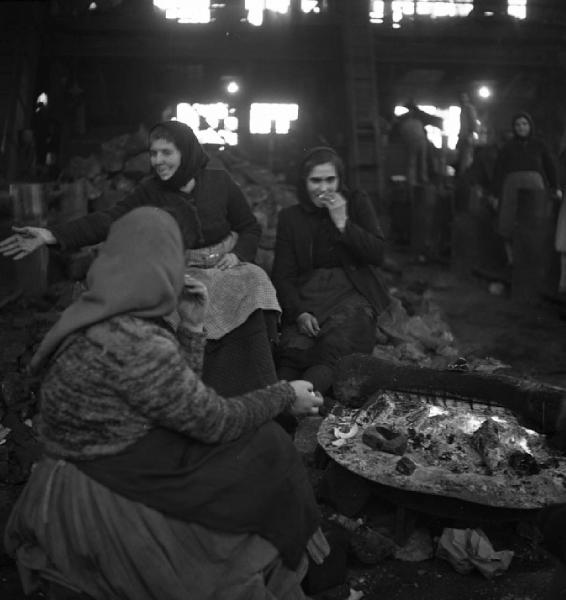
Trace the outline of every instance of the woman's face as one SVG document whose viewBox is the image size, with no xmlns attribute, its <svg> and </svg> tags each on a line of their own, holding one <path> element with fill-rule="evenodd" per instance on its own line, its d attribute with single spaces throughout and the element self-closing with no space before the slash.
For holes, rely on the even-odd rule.
<svg viewBox="0 0 566 600">
<path fill-rule="evenodd" d="M 327 192 L 335 192 L 338 190 L 339 180 L 336 168 L 331 162 L 316 165 L 306 177 L 306 188 L 313 203 L 319 208 L 325 205 L 317 198 Z"/>
<path fill-rule="evenodd" d="M 523 117 L 520 117 L 515 120 L 514 125 L 514 129 L 517 136 L 522 137 L 528 137 L 530 133 L 531 126 L 527 118 Z"/>
<path fill-rule="evenodd" d="M 181 164 L 181 153 L 174 143 L 161 139 L 157 139 L 150 142 L 150 162 L 152 167 L 155 171 L 160 179 L 164 181 L 171 178 Z"/>
</svg>

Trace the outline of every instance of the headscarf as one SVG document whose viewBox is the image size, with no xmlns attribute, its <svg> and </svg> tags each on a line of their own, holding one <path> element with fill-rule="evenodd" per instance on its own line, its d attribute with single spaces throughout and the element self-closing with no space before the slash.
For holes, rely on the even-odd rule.
<svg viewBox="0 0 566 600">
<path fill-rule="evenodd" d="M 88 289 L 63 312 L 59 320 L 47 333 L 30 363 L 31 371 L 37 371 L 69 335 L 112 317 L 123 314 L 146 318 L 175 318 L 178 298 L 184 282 L 184 250 L 180 230 L 174 218 L 167 212 L 159 208 L 146 206 L 134 209 L 114 222 L 110 229 L 108 237 L 88 271 L 86 281 Z"/>
<path fill-rule="evenodd" d="M 512 128 L 512 132 L 513 138 L 517 139 L 522 140 L 528 139 L 534 137 L 534 122 L 531 116 L 528 112 L 522 111 L 513 115 L 511 122 Z M 529 134 L 525 137 L 519 137 L 515 130 L 515 122 L 520 118 L 525 118 L 528 122 L 530 126 Z"/>
<path fill-rule="evenodd" d="M 314 205 L 310 197 L 306 184 L 307 178 L 314 167 L 321 164 L 330 163 L 335 166 L 338 178 L 338 186 L 337 190 L 341 193 L 348 192 L 344 181 L 345 173 L 344 163 L 340 157 L 331 147 L 323 146 L 311 148 L 304 156 L 299 168 L 299 177 L 297 185 L 297 192 L 298 198 L 302 206 L 311 210 L 319 210 L 326 211 L 326 209 L 320 209 Z"/>
<path fill-rule="evenodd" d="M 205 152 L 193 131 L 189 126 L 179 121 L 164 121 L 154 126 L 149 132 L 150 140 L 156 128 L 162 128 L 168 133 L 176 147 L 178 148 L 181 154 L 181 164 L 169 180 L 161 180 L 156 173 L 155 178 L 160 185 L 169 189 L 177 190 L 187 184 L 191 179 L 196 178 L 201 170 L 204 169 L 209 160 L 209 156 Z"/>
</svg>

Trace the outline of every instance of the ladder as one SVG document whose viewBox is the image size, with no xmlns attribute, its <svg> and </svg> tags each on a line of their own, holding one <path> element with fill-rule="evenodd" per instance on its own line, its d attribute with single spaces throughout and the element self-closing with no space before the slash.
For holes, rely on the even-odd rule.
<svg viewBox="0 0 566 600">
<path fill-rule="evenodd" d="M 373 37 L 369 17 L 369 2 L 365 0 L 349 0 L 339 3 L 343 44 L 344 72 L 346 83 L 346 112 L 348 120 L 348 154 L 347 158 L 348 182 L 350 187 L 365 190 L 370 196 L 377 211 L 383 185 L 382 152 L 378 105 L 376 66 L 373 44 Z"/>
</svg>

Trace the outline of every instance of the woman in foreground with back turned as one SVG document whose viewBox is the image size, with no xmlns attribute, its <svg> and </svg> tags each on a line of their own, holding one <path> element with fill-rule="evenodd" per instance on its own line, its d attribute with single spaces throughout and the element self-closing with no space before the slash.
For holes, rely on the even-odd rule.
<svg viewBox="0 0 566 600">
<path fill-rule="evenodd" d="M 242 396 L 225 399 L 199 380 L 206 335 L 202 324 L 207 301 L 205 285 L 185 276 L 182 236 L 173 216 L 152 206 L 135 209 L 116 221 L 87 275 L 88 289 L 69 307 L 45 337 L 31 363 L 32 370 L 42 373 L 40 417 L 38 429 L 44 452 L 12 512 L 5 533 L 5 548 L 17 560 L 25 593 L 29 593 L 42 581 L 53 582 L 98 600 L 120 598 L 135 600 L 227 600 L 304 599 L 300 583 L 306 569 L 307 553 L 321 562 L 329 550 L 318 527 L 319 513 L 301 459 L 288 436 L 271 419 L 285 410 L 297 415 L 316 414 L 321 401 L 307 381 L 280 382 Z"/>
</svg>

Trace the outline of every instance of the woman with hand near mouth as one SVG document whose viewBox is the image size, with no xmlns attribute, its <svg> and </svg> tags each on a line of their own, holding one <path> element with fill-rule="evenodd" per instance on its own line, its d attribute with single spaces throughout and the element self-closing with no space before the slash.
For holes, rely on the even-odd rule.
<svg viewBox="0 0 566 600">
<path fill-rule="evenodd" d="M 204 283 L 209 291 L 210 304 L 206 319 L 207 343 L 203 375 L 203 380 L 223 395 L 236 395 L 276 382 L 276 373 L 272 358 L 268 327 L 274 329 L 280 309 L 275 292 L 267 274 L 253 263 L 262 229 L 253 214 L 244 195 L 227 171 L 209 164 L 209 158 L 190 127 L 178 121 L 165 121 L 153 127 L 149 134 L 149 150 L 152 175 L 142 181 L 133 192 L 112 207 L 48 229 L 31 227 L 15 228 L 16 234 L 0 243 L 0 254 L 20 259 L 43 245 L 59 245 L 62 249 L 71 251 L 104 241 L 113 222 L 138 206 L 153 206 L 165 209 L 174 215 L 181 229 L 184 244 L 187 273 Z"/>
<path fill-rule="evenodd" d="M 293 379 L 298 375 L 313 383 L 315 389 L 324 395 L 332 385 L 334 365 L 340 357 L 356 352 L 371 353 L 376 341 L 376 318 L 389 304 L 389 294 L 381 279 L 378 268 L 383 262 L 385 240 L 369 198 L 363 191 L 349 191 L 345 185 L 343 162 L 332 148 L 318 146 L 306 154 L 301 165 L 298 186 L 299 204 L 283 209 L 279 215 L 272 277 L 283 311 L 283 327 L 278 353 L 278 373 L 281 379 Z"/>
</svg>

